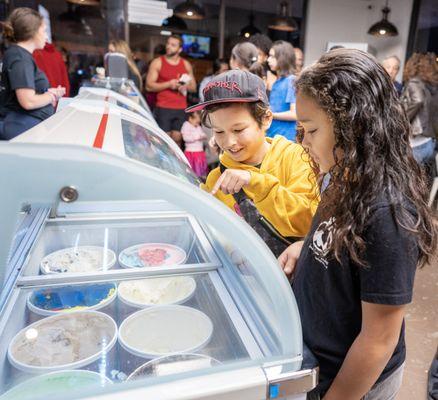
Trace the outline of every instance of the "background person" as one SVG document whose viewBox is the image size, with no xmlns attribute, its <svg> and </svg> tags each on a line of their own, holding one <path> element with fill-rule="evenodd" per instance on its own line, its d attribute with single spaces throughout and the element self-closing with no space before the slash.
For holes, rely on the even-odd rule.
<svg viewBox="0 0 438 400">
<path fill-rule="evenodd" d="M 269 56 L 269 51 L 272 46 L 272 40 L 268 36 L 263 34 L 258 33 L 252 36 L 247 40 L 256 46 L 258 51 L 258 61 L 263 67 L 265 71 L 266 79 L 266 85 L 268 97 L 272 87 L 272 86 L 276 79 L 276 76 L 270 69 L 267 61 Z"/>
<path fill-rule="evenodd" d="M 4 99 L 3 110 L 5 115 L 2 136 L 2 140 L 9 140 L 31 128 L 52 115 L 57 102 L 65 93 L 65 87 L 51 88 L 47 77 L 37 66 L 32 56 L 35 49 L 43 49 L 47 39 L 45 23 L 42 16 L 33 9 L 23 7 L 14 9 L 4 24 L 3 29 L 3 35 L 11 44 L 4 54 L 1 81 L 4 88 Z"/>
<path fill-rule="evenodd" d="M 250 72 L 256 75 L 265 80 L 266 78 L 265 70 L 263 66 L 259 61 L 259 54 L 258 50 L 256 46 L 249 42 L 241 42 L 234 46 L 231 52 L 230 60 L 229 64 L 231 69 L 236 69 Z"/>
<path fill-rule="evenodd" d="M 303 52 L 300 48 L 296 47 L 294 47 L 295 59 L 295 71 L 297 75 L 302 71 L 304 64 L 304 56 Z"/>
<path fill-rule="evenodd" d="M 392 56 L 387 57 L 382 61 L 382 65 L 391 78 L 392 81 L 397 92 L 399 96 L 402 94 L 403 87 L 402 83 L 398 82 L 396 79 L 398 73 L 400 69 L 400 65 L 401 63 L 399 58 L 395 55 L 390 55 Z"/>
<path fill-rule="evenodd" d="M 277 79 L 273 84 L 269 99 L 271 108 L 273 115 L 273 120 L 271 125 L 267 132 L 267 137 L 273 137 L 280 134 L 290 140 L 295 140 L 296 134 L 296 119 L 294 82 L 295 78 L 295 54 L 293 46 L 289 43 L 284 41 L 276 41 L 269 52 L 268 62 L 270 67 L 277 75 Z"/>
<path fill-rule="evenodd" d="M 138 68 L 135 62 L 130 48 L 126 41 L 122 40 L 111 40 L 108 46 L 108 50 L 111 54 L 115 52 L 123 54 L 126 58 L 128 66 L 128 78 L 134 82 L 134 83 L 141 94 L 143 86 L 142 81 L 142 77 Z"/>
<path fill-rule="evenodd" d="M 210 75 L 205 76 L 202 80 L 199 86 L 199 99 L 201 102 L 204 101 L 203 93 L 203 90 L 208 83 L 209 82 L 213 79 L 213 77 L 229 70 L 229 66 L 228 62 L 224 59 L 216 59 L 213 63 L 213 73 Z"/>
<path fill-rule="evenodd" d="M 433 110 L 435 98 L 433 97 L 437 91 L 438 81 L 438 68 L 436 63 L 435 56 L 431 53 L 423 55 L 415 52 L 406 63 L 403 76 L 405 87 L 402 96 L 402 101 L 411 125 L 411 133 L 410 142 L 415 158 L 422 166 L 433 160 L 435 145 L 435 135 L 433 122 L 434 114 Z"/>
<path fill-rule="evenodd" d="M 147 77 L 147 90 L 151 92 L 157 92 L 156 104 L 154 114 L 157 122 L 160 127 L 171 136 L 174 141 L 180 146 L 182 146 L 182 136 L 180 130 L 186 118 L 184 109 L 188 106 L 186 97 L 187 91 L 196 92 L 196 81 L 194 76 L 192 67 L 189 62 L 181 57 L 183 43 L 182 38 L 178 35 L 172 35 L 168 37 L 166 44 L 166 54 L 153 60 L 150 65 Z M 187 78 L 183 82 L 181 78 Z"/>
</svg>

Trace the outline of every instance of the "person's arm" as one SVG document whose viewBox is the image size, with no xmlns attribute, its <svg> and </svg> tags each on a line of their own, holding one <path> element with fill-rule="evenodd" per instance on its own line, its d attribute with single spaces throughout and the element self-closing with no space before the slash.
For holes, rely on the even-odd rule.
<svg viewBox="0 0 438 400">
<path fill-rule="evenodd" d="M 167 89 L 177 90 L 179 86 L 177 79 L 173 79 L 169 81 L 157 83 L 159 72 L 161 65 L 161 60 L 158 58 L 151 62 L 147 76 L 146 81 L 146 90 L 150 92 L 160 92 Z"/>
<path fill-rule="evenodd" d="M 190 63 L 186 60 L 184 60 L 185 67 L 187 71 L 187 72 L 191 79 L 187 84 L 186 86 L 188 91 L 192 92 L 196 92 L 197 84 L 196 85 L 196 80 L 193 73 L 193 69 Z"/>
<path fill-rule="evenodd" d="M 405 305 L 395 306 L 368 303 L 362 301 L 362 326 L 359 334 L 350 348 L 340 370 L 339 371 L 323 400 L 356 400 L 362 398 L 371 388 L 379 377 L 391 357 L 398 342 L 399 338 L 405 310 Z"/>
<path fill-rule="evenodd" d="M 297 262 L 300 256 L 304 243 L 304 241 L 297 241 L 285 249 L 282 254 L 278 257 L 278 261 L 281 267 L 288 278 L 290 278 L 293 276 Z"/>
<path fill-rule="evenodd" d="M 41 108 L 50 104 L 55 105 L 58 99 L 56 95 L 49 91 L 43 94 L 36 94 L 34 89 L 26 88 L 21 88 L 15 90 L 18 102 L 25 110 L 32 110 L 36 109 Z"/>
<path fill-rule="evenodd" d="M 293 145 L 293 149 L 288 152 L 281 161 L 284 165 L 283 167 L 287 174 L 287 181 L 283 183 L 275 176 L 270 174 L 251 171 L 251 179 L 249 184 L 244 188 L 249 197 L 253 199 L 255 205 L 259 211 L 283 236 L 304 237 L 308 232 L 312 219 L 317 207 L 319 199 L 318 190 L 311 177 L 313 173 L 308 162 L 305 159 L 302 148 L 298 145 Z"/>
<path fill-rule="evenodd" d="M 277 120 L 286 121 L 296 121 L 297 118 L 296 113 L 296 99 L 294 85 L 294 79 L 292 75 L 287 78 L 287 90 L 284 99 L 285 103 L 289 104 L 289 111 L 279 112 L 273 113 L 273 118 Z"/>
<path fill-rule="evenodd" d="M 250 170 L 236 169 L 227 169 L 217 181 L 212 190 L 213 195 L 220 192 L 227 194 L 238 192 L 242 187 L 246 193 L 253 201 L 259 212 L 285 237 L 304 237 L 308 232 L 318 201 L 317 186 L 312 184 L 310 177 L 312 173 L 308 162 L 303 159 L 303 151 L 301 147 L 295 144 L 282 158 L 283 167 L 287 172 L 287 182 L 282 182 L 275 176 L 265 172 L 261 173 L 255 168 Z"/>
<path fill-rule="evenodd" d="M 288 121 L 296 121 L 297 117 L 296 114 L 296 110 L 295 103 L 291 104 L 290 105 L 290 109 L 289 111 L 279 112 L 273 113 L 273 119 L 277 120 Z"/>
</svg>

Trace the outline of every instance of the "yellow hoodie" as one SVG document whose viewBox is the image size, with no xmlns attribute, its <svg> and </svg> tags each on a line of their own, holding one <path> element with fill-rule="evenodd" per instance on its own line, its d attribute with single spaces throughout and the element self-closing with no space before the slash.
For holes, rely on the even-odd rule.
<svg viewBox="0 0 438 400">
<path fill-rule="evenodd" d="M 243 169 L 251 172 L 250 183 L 242 189 L 254 203 L 260 213 L 285 237 L 304 237 L 309 230 L 312 218 L 316 210 L 319 199 L 317 188 L 310 179 L 312 172 L 306 156 L 301 146 L 292 142 L 281 136 L 265 139 L 270 143 L 270 147 L 259 168 L 234 161 L 226 152 L 220 158 L 222 164 L 229 169 Z M 221 174 L 219 167 L 210 172 L 207 178 L 206 184 L 202 185 L 203 189 L 210 192 Z M 235 202 L 234 197 L 219 190 L 215 196 L 234 211 Z"/>
</svg>

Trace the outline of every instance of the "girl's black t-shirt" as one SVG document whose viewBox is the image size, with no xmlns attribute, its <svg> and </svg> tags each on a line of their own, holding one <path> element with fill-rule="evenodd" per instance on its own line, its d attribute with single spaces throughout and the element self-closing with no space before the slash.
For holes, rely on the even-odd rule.
<svg viewBox="0 0 438 400">
<path fill-rule="evenodd" d="M 50 86 L 46 76 L 37 66 L 30 52 L 17 45 L 11 45 L 4 54 L 1 78 L 2 86 L 4 87 L 3 100 L 4 98 L 3 112 L 5 115 L 9 111 L 14 111 L 26 114 L 42 120 L 46 119 L 54 113 L 54 107 L 50 104 L 34 110 L 25 110 L 19 103 L 15 92 L 17 89 L 24 88 L 34 89 L 36 94 L 42 94 L 46 92 Z"/>
<path fill-rule="evenodd" d="M 321 221 L 316 213 L 311 229 L 305 241 L 296 269 L 293 285 L 293 289 L 301 315 L 304 341 L 317 358 L 320 366 L 320 382 L 318 389 L 323 393 L 328 389 L 339 371 L 349 349 L 360 332 L 362 320 L 361 301 L 372 303 L 390 305 L 403 305 L 411 302 L 416 267 L 419 254 L 416 239 L 397 224 L 390 204 L 384 200 L 374 203 L 365 234 L 366 246 L 365 256 L 368 267 L 359 267 L 346 256 L 339 262 L 327 252 L 333 236 L 333 219 Z M 382 381 L 398 368 L 405 361 L 404 322 L 398 343 L 392 356 L 377 382 Z"/>
</svg>

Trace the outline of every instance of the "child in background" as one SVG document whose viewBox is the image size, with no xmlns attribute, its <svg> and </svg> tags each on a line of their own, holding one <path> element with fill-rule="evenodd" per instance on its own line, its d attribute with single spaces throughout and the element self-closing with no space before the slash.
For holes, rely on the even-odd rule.
<svg viewBox="0 0 438 400">
<path fill-rule="evenodd" d="M 297 119 L 301 127 L 302 144 L 321 173 L 330 173 L 329 185 L 321 195 L 321 201 L 306 240 L 292 244 L 278 259 L 287 275 L 293 274 L 293 289 L 301 317 L 304 341 L 319 361 L 320 377 L 317 393 L 308 394 L 308 399 L 338 400 L 345 399 L 394 400 L 401 385 L 406 354 L 403 321 L 407 303 L 411 302 L 416 267 L 430 261 L 437 247 L 437 222 L 427 204 L 428 192 L 423 174 L 414 159 L 409 144 L 409 124 L 390 77 L 372 56 L 358 50 L 338 49 L 324 54 L 317 63 L 303 70 L 296 82 L 296 103 Z"/>
<path fill-rule="evenodd" d="M 199 111 L 189 114 L 188 120 L 183 123 L 181 130 L 182 135 L 185 145 L 185 154 L 193 170 L 198 177 L 203 178 L 207 177 L 207 164 L 206 155 L 204 151 L 204 141 L 207 137 L 201 126 L 201 120 Z"/>
<path fill-rule="evenodd" d="M 264 136 L 272 120 L 272 116 L 263 80 L 248 71 L 233 70 L 221 74 L 213 78 L 204 89 L 204 102 L 189 108 L 187 112 L 203 110 L 202 119 L 204 125 L 211 126 L 216 143 L 223 153 L 220 157 L 222 169 L 218 167 L 209 173 L 204 189 L 210 192 L 235 212 L 243 211 L 236 200 L 242 189 L 246 197 L 252 201 L 258 212 L 284 238 L 304 237 L 309 230 L 312 217 L 318 202 L 316 187 L 309 179 L 311 169 L 301 146 L 292 142 L 281 136 L 271 139 Z M 275 255 L 277 250 L 267 243 Z M 250 224 L 259 233 L 256 228 Z"/>
</svg>

